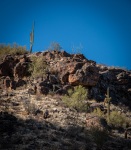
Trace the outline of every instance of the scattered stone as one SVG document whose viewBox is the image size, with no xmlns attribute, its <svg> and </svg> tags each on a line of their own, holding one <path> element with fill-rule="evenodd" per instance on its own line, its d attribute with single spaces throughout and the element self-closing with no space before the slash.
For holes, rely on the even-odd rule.
<svg viewBox="0 0 131 150">
<path fill-rule="evenodd" d="M 47 109 L 44 113 L 44 117 L 43 115 L 44 119 L 47 119 L 49 116 L 49 111 Z"/>
</svg>

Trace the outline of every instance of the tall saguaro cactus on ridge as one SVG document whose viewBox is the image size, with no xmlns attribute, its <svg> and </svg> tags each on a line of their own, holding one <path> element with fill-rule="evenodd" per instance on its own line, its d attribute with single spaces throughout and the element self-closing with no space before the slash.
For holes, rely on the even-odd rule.
<svg viewBox="0 0 131 150">
<path fill-rule="evenodd" d="M 32 49 L 34 42 L 34 28 L 35 22 L 33 22 L 32 30 L 30 34 L 30 53 L 32 53 Z"/>
</svg>

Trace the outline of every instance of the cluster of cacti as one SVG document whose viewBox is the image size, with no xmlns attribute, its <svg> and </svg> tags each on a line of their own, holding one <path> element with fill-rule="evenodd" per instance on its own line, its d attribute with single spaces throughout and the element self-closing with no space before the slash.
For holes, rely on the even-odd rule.
<svg viewBox="0 0 131 150">
<path fill-rule="evenodd" d="M 107 89 L 107 94 L 104 95 L 106 96 L 104 100 L 104 106 L 105 104 L 106 102 L 107 104 L 107 116 L 109 121 L 110 117 L 110 105 L 111 97 L 109 95 L 109 86 Z"/>
</svg>

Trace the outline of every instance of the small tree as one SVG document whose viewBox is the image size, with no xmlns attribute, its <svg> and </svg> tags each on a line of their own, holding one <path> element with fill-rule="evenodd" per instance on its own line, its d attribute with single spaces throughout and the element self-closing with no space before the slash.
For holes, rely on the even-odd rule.
<svg viewBox="0 0 131 150">
<path fill-rule="evenodd" d="M 74 86 L 74 90 L 70 89 L 68 90 L 68 94 L 63 97 L 63 100 L 65 104 L 69 107 L 75 108 L 76 110 L 81 111 L 87 111 L 88 107 L 88 106 L 86 101 L 88 93 L 87 89 L 86 89 L 80 85 L 75 87 Z"/>
<path fill-rule="evenodd" d="M 52 42 L 49 47 L 49 50 L 53 50 L 60 51 L 62 48 L 59 43 L 55 42 Z"/>
</svg>

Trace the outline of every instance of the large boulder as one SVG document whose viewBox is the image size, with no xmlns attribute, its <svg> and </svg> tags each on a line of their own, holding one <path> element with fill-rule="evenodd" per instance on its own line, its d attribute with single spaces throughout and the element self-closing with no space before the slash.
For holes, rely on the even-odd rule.
<svg viewBox="0 0 131 150">
<path fill-rule="evenodd" d="M 81 69 L 84 64 L 83 62 L 73 62 L 75 63 L 71 62 L 69 63 L 68 63 L 67 67 L 67 71 L 71 74 L 75 73 L 78 69 Z"/>
<path fill-rule="evenodd" d="M 15 64 L 14 59 L 11 55 L 6 55 L 8 56 L 4 56 L 6 57 L 2 60 L 4 61 L 0 63 L 0 76 L 13 76 L 13 69 Z"/>
<path fill-rule="evenodd" d="M 73 85 L 78 85 L 91 86 L 95 86 L 97 83 L 99 79 L 99 75 L 98 70 L 95 66 L 91 65 L 90 65 L 86 63 L 87 64 L 84 64 L 82 68 L 77 70 L 74 74 L 70 74 L 68 79 L 70 84 Z"/>
<path fill-rule="evenodd" d="M 26 62 L 19 62 L 19 64 L 18 62 L 14 68 L 14 77 L 17 78 L 23 78 L 23 77 L 28 75 L 28 63 Z"/>
</svg>

